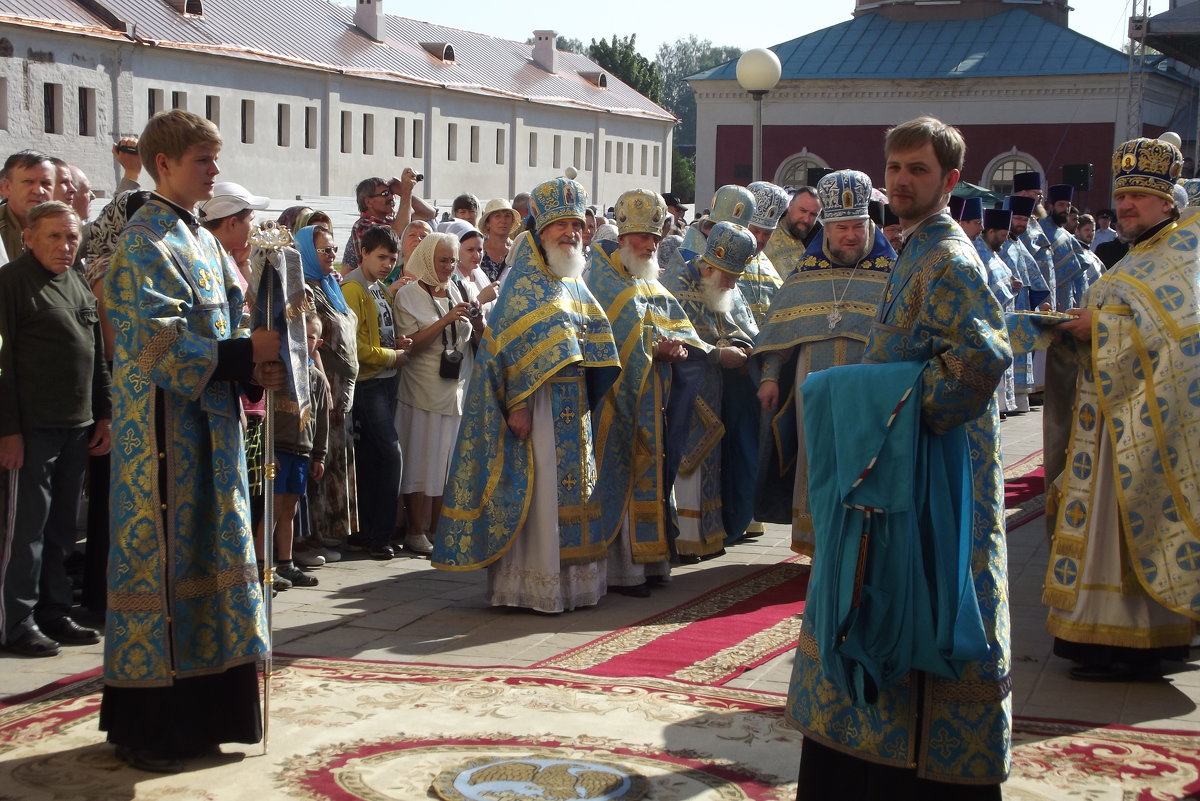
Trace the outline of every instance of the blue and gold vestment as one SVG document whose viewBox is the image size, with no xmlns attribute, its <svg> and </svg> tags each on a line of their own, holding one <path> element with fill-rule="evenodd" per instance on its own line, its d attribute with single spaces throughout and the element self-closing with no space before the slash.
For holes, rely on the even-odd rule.
<svg viewBox="0 0 1200 801">
<path fill-rule="evenodd" d="M 108 606 L 105 649 L 105 683 L 114 686 L 170 686 L 176 679 L 215 673 L 262 658 L 268 648 L 267 622 L 251 537 L 246 469 L 237 389 L 232 381 L 211 380 L 218 363 L 218 342 L 248 334 L 241 328 L 243 296 L 220 246 L 206 229 L 189 227 L 165 201 L 153 195 L 129 221 L 105 277 L 105 299 L 115 333 L 111 501 L 112 543 L 108 573 Z"/>
<path fill-rule="evenodd" d="M 654 360 L 654 349 L 662 338 L 681 340 L 691 352 L 707 353 L 711 347 L 700 340 L 678 301 L 655 279 L 636 279 L 623 268 L 617 242 L 605 241 L 592 247 L 587 286 L 610 320 L 622 367 L 621 375 L 602 399 L 596 418 L 595 434 L 602 527 L 606 540 L 612 542 L 628 512 L 630 520 L 630 544 L 634 562 L 655 562 L 669 559 L 668 532 L 665 502 L 684 442 L 668 442 L 667 417 L 676 403 L 683 379 L 672 364 Z M 680 411 L 690 411 L 689 403 Z"/>
<path fill-rule="evenodd" d="M 761 378 L 779 381 L 779 403 L 760 444 L 755 510 L 758 521 L 792 524 L 792 549 L 812 556 L 812 523 L 807 501 L 806 463 L 796 458 L 800 447 L 795 389 L 797 371 L 804 375 L 836 365 L 859 363 L 896 254 L 880 227 L 869 224 L 873 238 L 870 252 L 854 266 L 834 264 L 824 246 L 824 229 L 818 232 L 798 266 L 775 295 L 753 352 L 761 370 Z M 830 326 L 830 316 L 835 310 L 835 300 L 839 317 L 836 325 Z"/>
<path fill-rule="evenodd" d="M 876 704 L 862 709 L 822 676 L 821 657 L 807 619 L 801 635 L 788 698 L 787 713 L 806 736 L 863 760 L 917 770 L 918 776 L 943 782 L 999 783 L 1007 776 L 1010 767 L 1011 687 L 1006 543 L 1003 522 L 1003 490 L 995 388 L 1012 358 L 1000 308 L 986 286 L 984 271 L 973 245 L 946 213 L 935 214 L 918 226 L 895 263 L 864 356 L 864 362 L 924 361 L 922 377 L 916 385 L 923 423 L 934 435 L 964 425 L 969 442 L 972 491 L 971 570 L 989 648 L 987 658 L 965 664 L 957 681 L 913 670 L 897 685 L 881 693 Z"/>
<path fill-rule="evenodd" d="M 677 497 L 681 536 L 676 545 L 679 554 L 703 556 L 716 553 L 723 548 L 726 536 L 739 537 L 752 517 L 753 486 L 747 478 L 753 471 L 753 465 L 732 478 L 738 483 L 736 498 L 727 497 L 722 474 L 724 448 L 757 448 L 757 404 L 748 409 L 731 407 L 723 401 L 730 392 L 727 383 L 739 381 L 749 385 L 748 376 L 738 371 L 727 371 L 701 353 L 693 353 L 689 360 L 700 378 L 691 424 L 679 470 L 680 477 L 694 478 L 699 484 L 698 503 L 693 506 Z M 733 310 L 722 314 L 712 312 L 705 301 L 696 258 L 686 263 L 678 263 L 663 275 L 662 284 L 678 301 L 702 341 L 714 347 L 738 344 L 752 345 L 758 331 L 753 318 L 740 292 L 732 290 Z M 749 443 L 743 436 L 732 442 L 726 436 L 728 415 L 753 413 L 754 426 Z M 725 507 L 731 500 L 738 509 L 736 516 L 741 525 L 739 530 L 728 530 Z M 685 535 L 688 528 L 697 531 L 695 540 Z M 748 391 L 753 399 L 752 384 Z"/>
<path fill-rule="evenodd" d="M 607 545 L 600 523 L 591 412 L 618 375 L 620 363 L 608 319 L 580 278 L 558 278 L 547 265 L 530 232 L 519 236 L 511 252 L 512 268 L 494 307 L 475 362 L 444 496 L 432 559 L 436 568 L 467 571 L 487 566 L 503 555 L 525 524 L 533 491 L 532 437 L 549 435 L 535 430 L 526 440 L 518 440 L 507 426 L 508 413 L 527 406 L 534 392 L 542 388 L 552 392 L 558 475 L 558 510 L 560 557 L 565 566 L 604 559 Z"/>
</svg>

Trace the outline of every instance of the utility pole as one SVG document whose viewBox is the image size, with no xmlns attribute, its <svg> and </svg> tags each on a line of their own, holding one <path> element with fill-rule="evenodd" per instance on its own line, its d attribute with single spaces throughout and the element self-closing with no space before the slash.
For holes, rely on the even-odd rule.
<svg viewBox="0 0 1200 801">
<path fill-rule="evenodd" d="M 1127 107 L 1127 140 L 1142 137 L 1143 121 L 1143 102 L 1145 47 L 1144 41 L 1149 22 L 1149 0 L 1132 0 L 1132 14 L 1129 20 L 1128 77 L 1129 96 Z"/>
</svg>

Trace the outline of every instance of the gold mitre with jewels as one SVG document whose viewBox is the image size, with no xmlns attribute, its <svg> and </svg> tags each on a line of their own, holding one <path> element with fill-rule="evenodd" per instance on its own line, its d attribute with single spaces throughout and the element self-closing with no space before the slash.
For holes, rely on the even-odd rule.
<svg viewBox="0 0 1200 801">
<path fill-rule="evenodd" d="M 661 236 L 664 221 L 669 213 L 664 197 L 655 192 L 644 189 L 632 189 L 619 196 L 614 207 L 614 211 L 618 234 L 644 233 Z"/>
<path fill-rule="evenodd" d="M 1182 173 L 1183 155 L 1173 144 L 1156 139 L 1139 138 L 1124 142 L 1113 155 L 1114 196 L 1132 192 L 1142 192 L 1174 201 L 1173 187 Z"/>
</svg>

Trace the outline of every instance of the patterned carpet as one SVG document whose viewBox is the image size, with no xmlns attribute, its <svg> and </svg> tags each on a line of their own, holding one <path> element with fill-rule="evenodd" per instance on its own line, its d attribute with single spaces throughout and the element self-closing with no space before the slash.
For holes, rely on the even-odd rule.
<svg viewBox="0 0 1200 801">
<path fill-rule="evenodd" d="M 1014 464 L 1005 468 L 1004 472 L 1005 494 L 1005 515 L 1006 529 L 1011 532 L 1045 513 L 1045 485 L 1043 463 L 1043 452 L 1039 450 Z"/>
<path fill-rule="evenodd" d="M 101 682 L 96 672 L 53 686 L 0 711 L 0 797 L 39 801 L 63 799 L 176 799 L 183 801 L 279 798 L 398 801 L 434 798 L 509 801 L 560 799 L 687 801 L 781 801 L 794 799 L 800 737 L 782 718 L 782 698 L 774 694 L 653 679 L 597 679 L 555 670 L 474 669 L 330 659 L 280 659 L 273 686 L 270 753 L 255 747 L 193 762 L 186 774 L 161 776 L 133 771 L 118 761 L 96 727 Z M 1013 777 L 1005 786 L 1005 799 L 1022 801 L 1182 799 L 1200 791 L 1200 733 L 1018 719 L 1016 727 Z M 627 777 L 623 795 L 605 777 Z M 472 767 L 499 758 L 500 767 Z"/>
</svg>

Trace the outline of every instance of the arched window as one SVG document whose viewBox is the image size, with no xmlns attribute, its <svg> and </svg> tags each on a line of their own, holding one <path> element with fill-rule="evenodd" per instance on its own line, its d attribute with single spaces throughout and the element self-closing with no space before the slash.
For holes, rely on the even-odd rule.
<svg viewBox="0 0 1200 801">
<path fill-rule="evenodd" d="M 816 180 L 808 181 L 808 172 L 810 168 L 829 169 L 828 162 L 804 148 L 800 152 L 785 159 L 777 170 L 773 182 L 780 186 L 787 187 L 797 187 L 816 184 Z"/>
<path fill-rule="evenodd" d="M 1027 172 L 1044 172 L 1039 162 L 1028 154 L 1021 152 L 1014 146 L 1011 150 L 992 159 L 983 172 L 981 185 L 1000 195 L 1008 195 L 1013 193 L 1013 176 L 1018 173 Z"/>
</svg>

